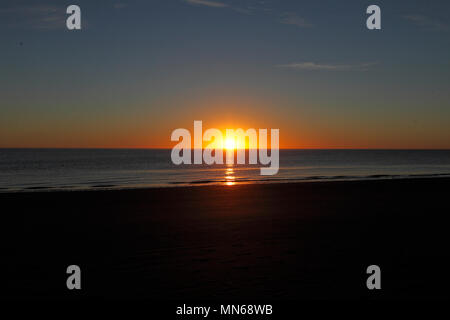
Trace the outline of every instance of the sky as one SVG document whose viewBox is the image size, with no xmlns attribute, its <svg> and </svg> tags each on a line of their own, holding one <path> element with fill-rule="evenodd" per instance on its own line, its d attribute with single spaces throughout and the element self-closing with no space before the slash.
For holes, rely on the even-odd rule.
<svg viewBox="0 0 450 320">
<path fill-rule="evenodd" d="M 178 127 L 193 130 L 193 120 L 203 120 L 203 128 L 273 128 L 280 129 L 280 147 L 285 148 L 427 148 L 450 149 L 450 1 L 354 1 L 188 0 L 20 1 L 3 0 L 0 5 L 0 147 L 73 148 L 172 148 L 176 143 L 170 141 L 171 132 Z M 76 3 L 81 9 L 81 30 L 67 30 L 66 7 Z M 375 3 L 381 8 L 381 30 L 368 30 L 366 8 Z"/>
</svg>

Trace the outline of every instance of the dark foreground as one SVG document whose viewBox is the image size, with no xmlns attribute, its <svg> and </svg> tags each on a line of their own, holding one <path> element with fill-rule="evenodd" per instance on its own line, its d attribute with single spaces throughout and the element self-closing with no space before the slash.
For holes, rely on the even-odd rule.
<svg viewBox="0 0 450 320">
<path fill-rule="evenodd" d="M 0 194 L 1 220 L 2 285 L 0 295 L 4 298 L 97 298 L 129 298 L 172 299 L 187 302 L 191 300 L 261 300 L 268 301 L 290 299 L 347 299 L 449 298 L 449 249 L 450 180 L 442 178 L 387 181 L 341 182 L 199 187 L 117 191 L 66 192 Z M 76 292 L 66 289 L 66 267 L 72 264 L 80 265 L 82 272 L 82 290 Z M 373 264 L 380 265 L 382 290 L 370 292 L 366 287 L 366 268 Z"/>
</svg>

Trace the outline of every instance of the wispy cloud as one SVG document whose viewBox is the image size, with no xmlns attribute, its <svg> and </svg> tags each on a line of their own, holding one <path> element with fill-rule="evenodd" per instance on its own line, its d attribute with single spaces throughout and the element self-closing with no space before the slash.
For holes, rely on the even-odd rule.
<svg viewBox="0 0 450 320">
<path fill-rule="evenodd" d="M 252 0 L 242 1 L 242 0 L 230 6 L 232 9 L 240 13 L 251 15 L 256 14 L 270 14 L 274 11 L 271 7 L 271 3 L 269 1 L 261 0 Z"/>
<path fill-rule="evenodd" d="M 252 15 L 261 14 L 276 20 L 278 22 L 283 24 L 296 26 L 301 28 L 312 27 L 312 24 L 294 12 L 277 13 L 272 7 L 270 1 L 264 0 L 237 0 L 225 2 L 209 0 L 182 0 L 182 1 L 191 5 L 200 6 L 205 6 L 217 8 L 225 8 L 243 14 Z"/>
<path fill-rule="evenodd" d="M 410 14 L 408 15 L 404 15 L 403 18 L 411 22 L 420 27 L 422 27 L 428 29 L 440 31 L 450 31 L 450 25 L 439 20 L 422 15 L 418 14 Z"/>
<path fill-rule="evenodd" d="M 202 6 L 212 7 L 217 8 L 221 8 L 228 7 L 228 4 L 226 4 L 222 2 L 206 0 L 183 0 L 189 4 L 193 5 Z"/>
<path fill-rule="evenodd" d="M 303 62 L 299 63 L 295 63 L 280 65 L 276 66 L 279 67 L 295 70 L 319 71 L 368 71 L 371 66 L 375 65 L 375 63 L 351 64 L 324 64 L 312 62 Z"/>
<path fill-rule="evenodd" d="M 127 7 L 127 4 L 122 2 L 116 2 L 118 3 L 114 3 L 113 6 L 116 9 L 121 9 Z"/>
<path fill-rule="evenodd" d="M 307 21 L 303 18 L 299 17 L 296 13 L 291 12 L 287 12 L 287 13 L 282 14 L 279 21 L 284 24 L 292 25 L 304 28 L 305 27 L 312 27 L 312 24 Z"/>
<path fill-rule="evenodd" d="M 0 19 L 10 16 L 14 16 L 14 21 L 8 24 L 9 27 L 17 27 L 37 29 L 61 29 L 66 27 L 66 14 L 64 6 L 42 5 L 31 5 L 29 6 L 18 6 L 4 9 L 0 9 Z"/>
</svg>

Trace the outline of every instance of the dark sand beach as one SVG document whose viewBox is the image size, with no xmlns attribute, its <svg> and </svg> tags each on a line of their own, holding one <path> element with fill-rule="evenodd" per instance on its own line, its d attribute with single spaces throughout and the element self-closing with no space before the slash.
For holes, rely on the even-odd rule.
<svg viewBox="0 0 450 320">
<path fill-rule="evenodd" d="M 425 179 L 396 180 L 212 186 L 110 191 L 2 193 L 0 199 L 2 207 L 1 221 L 2 276 L 1 297 L 6 298 L 137 298 L 183 300 L 196 299 L 221 301 L 240 300 L 347 299 L 449 298 L 449 269 L 449 203 L 450 178 Z M 82 272 L 82 290 L 77 293 L 66 289 L 66 267 L 72 264 L 80 265 Z M 380 265 L 382 273 L 382 291 L 369 291 L 366 287 L 366 267 L 372 264 Z"/>
</svg>

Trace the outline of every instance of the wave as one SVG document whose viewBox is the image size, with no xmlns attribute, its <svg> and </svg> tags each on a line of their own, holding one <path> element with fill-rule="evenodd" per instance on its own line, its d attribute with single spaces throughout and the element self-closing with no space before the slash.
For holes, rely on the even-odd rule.
<svg viewBox="0 0 450 320">
<path fill-rule="evenodd" d="M 233 180 L 222 179 L 214 180 L 203 180 L 181 181 L 170 182 L 170 184 L 185 185 L 207 184 L 218 183 L 226 183 L 230 182 L 237 183 L 249 183 L 256 182 L 267 183 L 274 182 L 272 183 L 283 182 L 320 181 L 343 180 L 365 180 L 388 179 L 393 179 L 422 178 L 445 177 L 450 177 L 450 173 L 443 173 L 441 174 L 387 174 L 357 175 L 346 175 L 324 176 L 307 176 L 303 177 L 281 178 L 241 178 Z"/>
<path fill-rule="evenodd" d="M 0 193 L 23 192 L 43 192 L 66 191 L 108 190 L 135 189 L 149 188 L 180 187 L 215 185 L 223 185 L 231 183 L 235 185 L 246 184 L 292 183 L 336 181 L 357 181 L 372 180 L 395 179 L 430 178 L 450 177 L 450 173 L 432 173 L 430 174 L 381 174 L 359 175 L 319 175 L 283 177 L 273 177 L 257 176 L 247 178 L 239 177 L 232 180 L 221 177 L 217 178 L 193 180 L 165 181 L 154 181 L 151 183 L 143 183 L 137 180 L 133 183 L 129 179 L 126 183 L 122 183 L 116 179 L 111 179 L 110 181 L 96 184 L 89 183 L 89 184 L 84 183 L 68 185 L 51 185 L 47 184 L 10 187 L 0 187 Z"/>
</svg>

